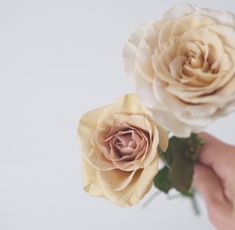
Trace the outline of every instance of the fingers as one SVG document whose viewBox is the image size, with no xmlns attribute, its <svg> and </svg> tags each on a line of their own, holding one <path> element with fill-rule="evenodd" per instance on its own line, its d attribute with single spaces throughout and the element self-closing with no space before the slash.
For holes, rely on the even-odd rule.
<svg viewBox="0 0 235 230">
<path fill-rule="evenodd" d="M 226 178 L 227 174 L 227 170 L 229 165 L 229 162 L 231 162 L 231 146 L 228 145 L 219 140 L 212 136 L 206 133 L 200 133 L 199 136 L 201 139 L 205 140 L 205 144 L 202 149 L 198 158 L 199 162 L 207 166 L 212 168 L 215 172 L 222 180 Z"/>
<path fill-rule="evenodd" d="M 218 229 L 234 229 L 230 226 L 234 219 L 233 212 L 233 202 L 231 198 L 232 191 L 231 187 L 234 183 L 234 177 L 235 153 L 235 149 L 234 147 L 224 143 L 221 141 L 210 135 L 205 133 L 202 133 L 198 136 L 206 141 L 205 145 L 203 147 L 198 159 L 199 163 L 195 166 L 193 182 L 193 186 L 201 193 L 204 198 L 207 205 L 208 213 L 209 217 Z"/>
<path fill-rule="evenodd" d="M 232 210 L 232 206 L 230 202 L 228 202 L 228 201 L 224 195 L 224 192 L 223 187 L 220 180 L 217 175 L 213 172 L 213 170 L 207 167 L 200 164 L 197 164 L 194 169 L 193 186 L 200 193 L 201 193 L 206 203 L 209 217 L 214 224 L 219 223 L 223 223 L 230 215 L 231 217 Z"/>
<path fill-rule="evenodd" d="M 224 203 L 225 199 L 224 195 L 223 188 L 219 179 L 213 171 L 209 168 L 198 163 L 195 167 L 194 172 L 193 183 L 193 187 L 194 187 L 201 193 L 205 200 L 208 206 L 213 206 Z"/>
</svg>

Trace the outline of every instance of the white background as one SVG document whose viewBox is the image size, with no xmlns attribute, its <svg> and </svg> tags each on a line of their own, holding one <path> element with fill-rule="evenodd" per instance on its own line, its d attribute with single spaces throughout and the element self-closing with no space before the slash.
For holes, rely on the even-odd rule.
<svg viewBox="0 0 235 230">
<path fill-rule="evenodd" d="M 14 1 L 0 0 L 0 230 L 91 230 L 95 229 L 110 230 L 126 230 L 130 229 L 141 230 L 145 229 L 150 230 L 212 230 L 213 228 L 209 222 L 203 200 L 199 199 L 203 215 L 196 218 L 191 210 L 190 201 L 181 199 L 169 201 L 162 195 L 155 199 L 144 211 L 141 207 L 148 197 L 138 205 L 129 209 L 122 209 L 103 199 L 91 198 L 83 192 L 80 168 L 80 154 L 76 136 L 76 123 L 84 112 L 108 104 L 121 95 L 132 90 L 122 69 L 121 53 L 123 44 L 133 30 L 140 25 L 154 18 L 158 18 L 163 12 L 179 1 L 135 0 L 73 0 L 55 1 L 51 0 L 37 1 Z M 234 143 L 235 114 L 218 121 L 207 130 L 230 143 Z M 234 1 L 192 1 L 200 6 L 235 11 Z"/>
</svg>

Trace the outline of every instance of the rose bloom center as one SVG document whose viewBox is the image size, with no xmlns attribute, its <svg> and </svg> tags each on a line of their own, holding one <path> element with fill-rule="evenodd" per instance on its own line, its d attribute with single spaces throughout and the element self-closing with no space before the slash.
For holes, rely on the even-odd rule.
<svg viewBox="0 0 235 230">
<path fill-rule="evenodd" d="M 102 141 L 102 145 L 105 150 L 106 151 L 103 151 L 105 157 L 110 160 L 112 161 L 119 162 L 131 162 L 139 159 L 145 155 L 148 152 L 150 144 L 150 135 L 145 131 L 141 129 L 139 129 L 135 127 L 130 126 L 128 127 L 119 129 L 113 133 L 109 132 L 105 139 Z M 117 128 L 112 128 L 115 129 Z"/>
</svg>

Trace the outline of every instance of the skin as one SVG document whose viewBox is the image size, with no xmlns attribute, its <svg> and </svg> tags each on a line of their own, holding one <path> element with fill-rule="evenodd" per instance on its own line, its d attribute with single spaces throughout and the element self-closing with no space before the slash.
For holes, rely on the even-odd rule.
<svg viewBox="0 0 235 230">
<path fill-rule="evenodd" d="M 193 185 L 202 195 L 206 203 L 209 217 L 213 225 L 219 230 L 230 230 L 235 229 L 235 161 L 235 146 L 230 145 L 223 142 L 210 135 L 205 133 L 202 133 L 198 135 L 207 142 L 206 143 L 203 148 L 198 159 L 198 163 L 196 164 L 195 169 L 193 181 Z"/>
</svg>

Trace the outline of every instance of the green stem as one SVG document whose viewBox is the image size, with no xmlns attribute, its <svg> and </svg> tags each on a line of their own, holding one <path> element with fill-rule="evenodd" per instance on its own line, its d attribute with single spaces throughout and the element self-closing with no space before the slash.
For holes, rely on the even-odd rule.
<svg viewBox="0 0 235 230">
<path fill-rule="evenodd" d="M 157 196 L 161 194 L 161 193 L 162 192 L 158 191 L 154 193 L 153 193 L 142 206 L 142 209 L 145 209 Z"/>
<path fill-rule="evenodd" d="M 192 195 L 191 197 L 190 197 L 193 209 L 196 215 L 200 215 L 201 213 L 200 214 L 200 209 L 196 198 L 196 194 L 193 190 Z"/>
</svg>

